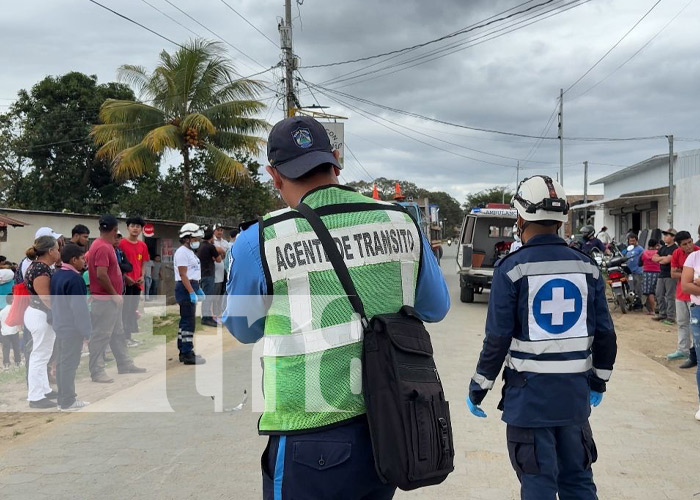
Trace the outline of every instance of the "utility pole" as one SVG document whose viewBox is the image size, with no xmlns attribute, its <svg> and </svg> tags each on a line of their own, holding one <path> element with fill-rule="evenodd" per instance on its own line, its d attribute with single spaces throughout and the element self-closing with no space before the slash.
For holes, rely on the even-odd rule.
<svg viewBox="0 0 700 500">
<path fill-rule="evenodd" d="M 290 117 L 295 115 L 296 107 L 296 99 L 294 93 L 294 83 L 293 79 L 294 63 L 292 36 L 292 19 L 291 0 L 285 0 L 285 20 L 278 25 L 280 36 L 280 44 L 283 54 L 283 59 L 285 70 L 285 92 L 284 107 L 285 117 Z"/>
<path fill-rule="evenodd" d="M 560 89 L 560 97 L 559 116 L 559 120 L 558 135 L 560 143 L 560 163 L 559 182 L 563 187 L 564 183 L 564 159 L 563 136 L 563 89 Z"/>
<path fill-rule="evenodd" d="M 669 202 L 668 215 L 668 222 L 670 227 L 673 227 L 674 211 L 674 182 L 673 169 L 674 165 L 673 152 L 673 145 L 674 135 L 668 135 L 669 151 L 669 194 L 668 198 Z"/>
<path fill-rule="evenodd" d="M 588 161 L 583 161 L 584 167 L 584 185 L 583 198 L 583 202 L 584 204 L 588 203 Z"/>
</svg>

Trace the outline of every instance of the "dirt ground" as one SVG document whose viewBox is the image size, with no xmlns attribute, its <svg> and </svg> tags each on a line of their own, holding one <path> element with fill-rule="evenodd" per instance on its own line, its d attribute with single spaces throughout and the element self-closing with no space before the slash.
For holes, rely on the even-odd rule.
<svg viewBox="0 0 700 500">
<path fill-rule="evenodd" d="M 676 349 L 677 331 L 675 326 L 667 326 L 653 320 L 643 312 L 623 314 L 613 309 L 612 314 L 616 329 L 619 347 L 639 352 L 671 370 L 694 385 L 695 369 L 679 369 L 680 361 L 668 361 L 665 356 Z M 22 382 L 18 382 L 9 387 L 2 387 L 4 404 L 0 406 L 0 449 L 5 444 L 36 435 L 65 418 L 71 418 L 71 414 L 50 410 L 16 411 L 26 406 L 26 391 Z M 133 379 L 121 381 L 117 378 L 113 384 L 81 384 L 81 387 L 87 387 L 89 392 L 80 395 L 87 400 L 93 402 L 104 398 L 138 381 Z M 166 345 L 168 360 L 166 366 L 167 370 L 178 369 L 177 353 L 174 341 Z M 144 366 L 148 365 L 149 353 L 144 353 L 136 358 L 136 363 Z M 113 366 L 109 371 L 116 371 Z"/>
</svg>

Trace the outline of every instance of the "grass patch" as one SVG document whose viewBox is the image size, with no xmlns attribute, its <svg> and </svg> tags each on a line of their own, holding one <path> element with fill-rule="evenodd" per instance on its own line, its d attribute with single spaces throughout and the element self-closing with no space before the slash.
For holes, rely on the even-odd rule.
<svg viewBox="0 0 700 500">
<path fill-rule="evenodd" d="M 48 418 L 46 421 L 46 423 L 50 423 L 54 421 L 54 418 Z"/>
<path fill-rule="evenodd" d="M 16 430 L 15 430 L 12 435 L 13 437 L 17 437 L 23 434 L 23 432 Z"/>
</svg>

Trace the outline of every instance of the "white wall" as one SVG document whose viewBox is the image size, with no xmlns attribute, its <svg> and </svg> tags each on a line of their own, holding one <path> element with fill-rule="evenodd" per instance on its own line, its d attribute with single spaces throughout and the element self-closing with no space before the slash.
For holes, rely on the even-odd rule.
<svg viewBox="0 0 700 500">
<path fill-rule="evenodd" d="M 674 203 L 674 226 L 676 230 L 686 230 L 690 232 L 693 237 L 697 237 L 697 229 L 700 222 L 700 175 L 696 175 L 691 177 L 686 177 L 683 181 L 676 184 Z"/>
</svg>

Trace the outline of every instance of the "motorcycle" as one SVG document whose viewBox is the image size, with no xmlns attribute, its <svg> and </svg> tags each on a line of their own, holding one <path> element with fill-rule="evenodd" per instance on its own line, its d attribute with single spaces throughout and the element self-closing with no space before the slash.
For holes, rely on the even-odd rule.
<svg viewBox="0 0 700 500">
<path fill-rule="evenodd" d="M 607 274 L 607 282 L 610 286 L 614 295 L 614 299 L 623 314 L 625 314 L 634 307 L 636 299 L 636 295 L 633 291 L 633 284 L 634 277 L 626 264 L 629 258 L 618 253 L 607 258 L 603 258 L 601 262 L 601 267 Z"/>
<path fill-rule="evenodd" d="M 451 246 L 452 240 L 451 238 L 448 238 L 447 243 L 448 246 Z"/>
</svg>

